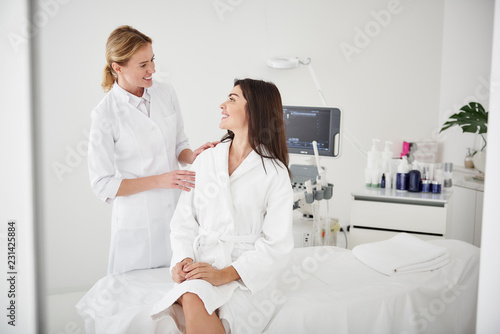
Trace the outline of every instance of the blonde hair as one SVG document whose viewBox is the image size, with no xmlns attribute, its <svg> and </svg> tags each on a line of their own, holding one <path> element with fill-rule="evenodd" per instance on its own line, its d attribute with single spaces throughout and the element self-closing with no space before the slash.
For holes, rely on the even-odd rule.
<svg viewBox="0 0 500 334">
<path fill-rule="evenodd" d="M 152 39 L 135 29 L 127 25 L 123 25 L 115 29 L 108 38 L 106 45 L 106 50 L 105 55 L 107 64 L 104 69 L 103 76 L 103 80 L 101 85 L 106 93 L 110 90 L 117 79 L 117 75 L 112 67 L 112 63 L 116 63 L 123 66 L 127 63 L 130 58 L 134 55 L 136 51 L 140 49 L 148 43 L 152 43 Z"/>
</svg>

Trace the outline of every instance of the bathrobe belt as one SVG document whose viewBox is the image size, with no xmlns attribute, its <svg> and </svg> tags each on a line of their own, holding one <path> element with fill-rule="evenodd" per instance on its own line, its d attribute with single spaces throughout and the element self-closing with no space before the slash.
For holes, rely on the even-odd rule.
<svg viewBox="0 0 500 334">
<path fill-rule="evenodd" d="M 199 261 L 200 257 L 199 250 L 200 247 L 211 247 L 218 244 L 223 252 L 224 254 L 224 263 L 220 263 L 216 260 L 213 266 L 220 269 L 228 265 L 232 262 L 231 255 L 234 248 L 253 249 L 253 246 L 257 240 L 264 235 L 260 234 L 232 235 L 214 231 L 209 232 L 200 227 L 198 233 L 198 234 L 194 240 L 193 246 L 195 258 L 195 261 Z"/>
</svg>

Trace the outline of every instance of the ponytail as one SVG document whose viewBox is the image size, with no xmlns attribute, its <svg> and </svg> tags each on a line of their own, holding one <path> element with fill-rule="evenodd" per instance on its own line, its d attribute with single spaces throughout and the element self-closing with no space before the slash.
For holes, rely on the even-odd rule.
<svg viewBox="0 0 500 334">
<path fill-rule="evenodd" d="M 103 74 L 103 78 L 101 86 L 105 92 L 109 92 L 114 84 L 116 80 L 116 75 L 110 64 L 107 64 L 104 69 Z"/>
</svg>

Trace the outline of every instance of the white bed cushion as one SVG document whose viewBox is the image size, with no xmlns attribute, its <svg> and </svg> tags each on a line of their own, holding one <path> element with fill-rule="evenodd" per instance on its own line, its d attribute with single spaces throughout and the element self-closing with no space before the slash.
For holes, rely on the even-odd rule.
<svg viewBox="0 0 500 334">
<path fill-rule="evenodd" d="M 401 333 L 475 333 L 476 302 L 478 278 L 479 249 L 462 241 L 452 240 L 437 240 L 431 242 L 449 248 L 451 260 L 449 264 L 435 271 L 387 276 L 370 268 L 355 258 L 350 251 L 335 249 L 335 254 L 325 261 L 304 280 L 300 280 L 300 286 L 283 285 L 287 298 L 286 302 L 279 306 L 267 333 Z M 298 249 L 293 260 L 297 263 L 314 263 L 307 249 Z"/>
<path fill-rule="evenodd" d="M 455 240 L 433 240 L 434 244 L 448 248 L 451 263 L 435 271 L 389 276 L 383 275 L 365 265 L 355 258 L 351 251 L 333 247 L 314 247 L 294 249 L 291 263 L 281 277 L 280 283 L 268 301 L 257 307 L 259 311 L 248 316 L 258 322 L 259 312 L 276 312 L 265 333 L 415 333 L 429 332 L 436 333 L 474 333 L 475 323 L 479 257 L 479 249 L 467 243 Z M 148 316 L 152 307 L 173 285 L 168 268 L 138 271 L 112 276 L 107 276 L 97 282 L 77 305 L 78 311 L 85 321 L 87 333 L 178 333 L 184 329 L 184 320 L 181 308 L 175 308 L 171 317 L 165 317 L 155 322 Z"/>
</svg>

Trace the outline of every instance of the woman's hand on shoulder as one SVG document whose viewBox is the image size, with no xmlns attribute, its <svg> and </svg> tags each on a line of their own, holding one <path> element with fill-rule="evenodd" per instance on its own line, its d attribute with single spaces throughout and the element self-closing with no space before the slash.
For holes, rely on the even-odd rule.
<svg viewBox="0 0 500 334">
<path fill-rule="evenodd" d="M 175 283 L 181 283 L 186 280 L 186 277 L 187 271 L 185 270 L 188 265 L 193 264 L 193 260 L 190 258 L 186 258 L 180 262 L 175 265 L 172 269 L 172 278 Z"/>
<path fill-rule="evenodd" d="M 193 163 L 199 154 L 200 154 L 205 150 L 214 147 L 220 143 L 220 141 L 217 141 L 213 142 L 208 142 L 204 144 L 197 149 L 193 151 L 192 150 L 187 148 L 185 149 L 179 154 L 178 159 L 179 162 L 189 164 L 193 164 Z"/>
<path fill-rule="evenodd" d="M 185 191 L 189 191 L 195 187 L 195 172 L 184 170 L 175 170 L 170 172 L 162 174 L 157 176 L 158 180 L 158 186 L 155 188 L 166 189 L 179 189 Z"/>
<path fill-rule="evenodd" d="M 231 266 L 227 267 L 223 269 L 215 269 L 211 264 L 200 262 L 196 262 L 198 263 L 191 264 L 185 267 L 185 271 L 187 271 L 186 280 L 197 279 L 202 279 L 210 283 L 215 286 L 219 286 L 236 280 L 240 278 L 240 277 L 236 270 Z"/>
<path fill-rule="evenodd" d="M 204 144 L 197 149 L 193 151 L 193 162 L 199 154 L 200 154 L 205 150 L 209 148 L 213 148 L 219 144 L 220 142 L 221 141 L 217 141 L 213 142 L 208 142 Z"/>
</svg>

